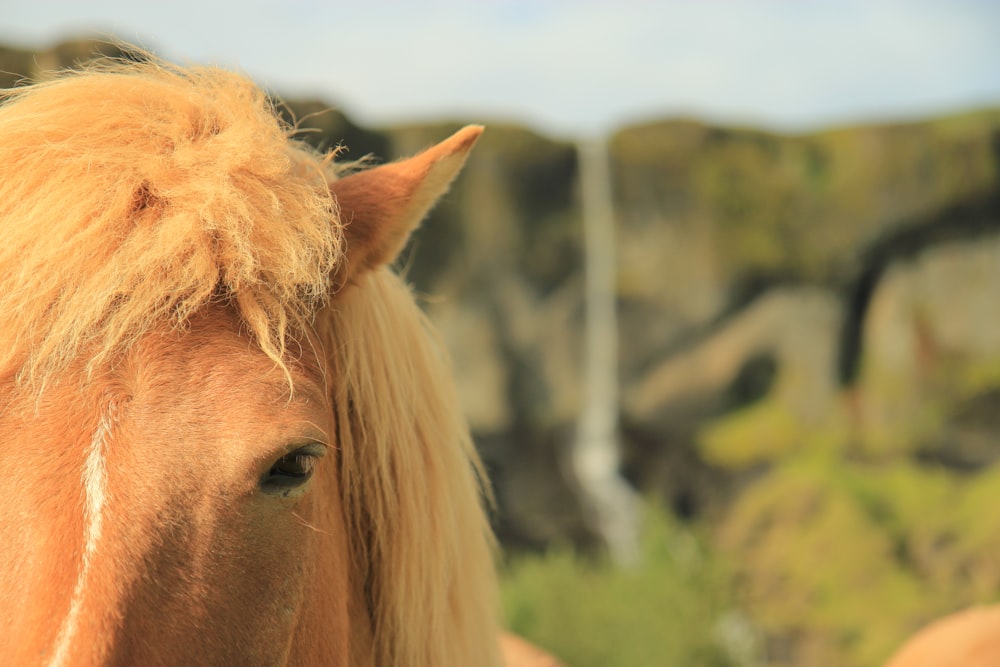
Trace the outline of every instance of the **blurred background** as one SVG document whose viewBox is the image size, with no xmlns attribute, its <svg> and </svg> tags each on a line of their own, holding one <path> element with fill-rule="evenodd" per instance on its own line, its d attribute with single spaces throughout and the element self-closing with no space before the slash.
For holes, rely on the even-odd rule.
<svg viewBox="0 0 1000 667">
<path fill-rule="evenodd" d="M 245 71 L 280 99 L 308 142 L 388 159 L 415 152 L 469 121 L 488 127 L 463 176 L 412 242 L 401 264 L 451 349 L 465 408 L 498 495 L 505 614 L 511 627 L 575 666 L 874 666 L 929 619 L 974 603 L 1000 600 L 1000 195 L 1000 3 L 970 0 L 933 1 L 501 2 L 131 2 L 49 0 L 4 7 L 0 19 L 0 86 L 117 50 L 112 40 L 136 43 L 174 62 L 217 64 Z"/>
</svg>

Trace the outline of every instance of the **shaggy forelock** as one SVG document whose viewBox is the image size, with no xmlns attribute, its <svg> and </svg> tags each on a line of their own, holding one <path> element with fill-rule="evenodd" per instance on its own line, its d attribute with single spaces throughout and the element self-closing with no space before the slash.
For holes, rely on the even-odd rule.
<svg viewBox="0 0 1000 667">
<path fill-rule="evenodd" d="M 232 303 L 264 352 L 283 365 L 289 331 L 305 324 L 328 294 L 330 275 L 341 258 L 342 232 L 327 184 L 327 161 L 292 141 L 263 92 L 241 76 L 212 68 L 181 69 L 154 62 L 107 64 L 7 93 L 0 115 L 0 293 L 0 369 L 28 384 L 43 384 L 76 359 L 87 358 L 89 371 L 115 358 L 143 335 L 160 327 L 182 328 L 192 314 L 214 300 Z"/>
</svg>

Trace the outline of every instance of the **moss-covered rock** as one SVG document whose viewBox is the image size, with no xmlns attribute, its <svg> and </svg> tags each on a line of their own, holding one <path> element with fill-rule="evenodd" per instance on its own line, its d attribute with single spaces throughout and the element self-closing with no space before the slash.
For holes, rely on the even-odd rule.
<svg viewBox="0 0 1000 667">
<path fill-rule="evenodd" d="M 1000 468 L 971 477 L 910 464 L 870 466 L 828 456 L 801 456 L 781 464 L 746 491 L 722 523 L 717 542 L 738 564 L 738 576 L 749 612 L 769 638 L 771 665 L 877 666 L 905 637 L 932 618 L 975 602 L 997 598 L 1000 563 L 995 557 L 1000 521 L 990 519 L 987 509 L 1000 495 Z"/>
<path fill-rule="evenodd" d="M 996 191 L 1000 184 L 1000 111 L 984 111 L 924 122 L 838 129 L 794 137 L 749 129 L 716 127 L 693 121 L 665 121 L 622 129 L 613 136 L 610 146 L 618 214 L 619 280 L 626 330 L 657 332 L 657 337 L 640 336 L 622 359 L 628 369 L 669 351 L 674 344 L 775 281 L 805 281 L 838 285 L 859 270 L 866 246 L 967 199 Z"/>
</svg>

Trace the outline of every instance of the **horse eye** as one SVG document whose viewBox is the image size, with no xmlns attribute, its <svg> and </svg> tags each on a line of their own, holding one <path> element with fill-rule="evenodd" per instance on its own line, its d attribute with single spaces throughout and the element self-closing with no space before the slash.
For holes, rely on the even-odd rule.
<svg viewBox="0 0 1000 667">
<path fill-rule="evenodd" d="M 287 454 L 278 459 L 271 467 L 261 480 L 260 485 L 261 490 L 267 493 L 285 493 L 305 483 L 312 475 L 319 456 L 309 447 L 305 447 Z"/>
</svg>

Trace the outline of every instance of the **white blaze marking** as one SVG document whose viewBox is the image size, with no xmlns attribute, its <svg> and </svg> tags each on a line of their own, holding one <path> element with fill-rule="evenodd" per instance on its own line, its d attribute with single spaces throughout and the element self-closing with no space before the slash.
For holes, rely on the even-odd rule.
<svg viewBox="0 0 1000 667">
<path fill-rule="evenodd" d="M 106 475 L 104 453 L 106 442 L 110 434 L 113 405 L 101 418 L 88 449 L 82 475 L 84 494 L 84 546 L 82 563 L 72 596 L 69 612 L 61 625 L 56 641 L 54 656 L 50 663 L 50 667 L 58 667 L 66 664 L 69 657 L 68 653 L 77 630 L 79 616 L 81 611 L 85 587 L 91 567 L 94 554 L 102 532 L 103 511 L 106 494 Z"/>
</svg>

